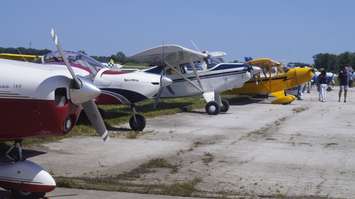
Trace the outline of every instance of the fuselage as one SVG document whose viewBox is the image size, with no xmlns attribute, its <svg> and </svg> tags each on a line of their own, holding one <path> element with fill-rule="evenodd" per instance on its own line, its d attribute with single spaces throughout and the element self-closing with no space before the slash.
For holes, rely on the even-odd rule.
<svg viewBox="0 0 355 199">
<path fill-rule="evenodd" d="M 106 68 L 99 71 L 95 77 L 94 84 L 102 90 L 108 91 L 122 96 L 129 100 L 132 104 L 147 99 L 153 98 L 158 92 L 160 88 L 160 75 L 148 73 L 143 71 L 138 71 L 130 72 L 126 73 L 118 71 L 113 71 Z M 117 99 L 105 94 L 101 94 L 96 101 L 99 104 L 114 104 L 121 103 Z"/>
<path fill-rule="evenodd" d="M 258 78 L 248 81 L 240 88 L 236 88 L 225 93 L 229 94 L 259 94 L 264 95 L 275 92 L 285 90 L 296 87 L 307 82 L 311 80 L 313 76 L 312 68 L 304 67 L 306 68 L 290 68 L 287 72 L 276 75 L 271 77 L 272 78 L 266 77 Z"/>
<path fill-rule="evenodd" d="M 70 131 L 73 126 L 76 122 L 81 109 L 81 107 L 77 106 L 70 102 L 68 93 L 71 80 L 69 74 L 64 66 L 59 68 L 54 68 L 47 65 L 0 59 L 0 108 L 1 112 L 0 119 L 1 123 L 0 128 L 0 140 L 12 140 L 35 136 L 62 135 Z"/>
<path fill-rule="evenodd" d="M 212 91 L 218 93 L 231 89 L 241 87 L 247 81 L 251 78 L 250 67 L 246 65 L 239 63 L 221 63 L 207 70 L 197 71 L 197 73 L 200 79 L 203 91 L 208 92 Z M 201 94 L 201 91 L 194 86 L 190 83 L 184 78 L 177 74 L 167 74 L 167 78 L 168 77 L 173 80 L 173 83 L 165 89 L 163 91 L 161 97 L 165 98 L 178 97 L 192 96 Z M 191 81 L 196 85 L 199 85 L 196 75 L 192 72 L 185 72 L 184 76 Z"/>
</svg>

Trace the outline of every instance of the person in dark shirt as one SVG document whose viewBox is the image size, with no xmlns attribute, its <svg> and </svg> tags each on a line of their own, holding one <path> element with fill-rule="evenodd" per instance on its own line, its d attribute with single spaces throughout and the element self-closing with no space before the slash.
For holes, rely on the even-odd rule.
<svg viewBox="0 0 355 199">
<path fill-rule="evenodd" d="M 349 78 L 348 71 L 344 68 L 342 68 L 339 72 L 338 77 L 340 89 L 339 90 L 339 97 L 338 102 L 342 101 L 341 100 L 341 96 L 344 89 L 344 103 L 346 102 L 348 86 L 349 86 Z"/>
<path fill-rule="evenodd" d="M 326 102 L 327 98 L 326 100 L 326 90 L 328 86 L 328 82 L 326 74 L 326 72 L 327 71 L 323 70 L 320 75 L 319 75 L 317 79 L 317 83 L 319 88 L 319 101 L 324 102 Z"/>
</svg>

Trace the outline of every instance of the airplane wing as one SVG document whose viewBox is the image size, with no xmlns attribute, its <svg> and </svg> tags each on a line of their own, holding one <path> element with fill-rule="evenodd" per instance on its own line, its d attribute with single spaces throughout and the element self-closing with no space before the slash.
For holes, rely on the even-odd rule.
<svg viewBox="0 0 355 199">
<path fill-rule="evenodd" d="M 24 61 L 28 61 L 33 62 L 39 60 L 41 56 L 34 55 L 18 54 L 4 53 L 0 53 L 0 58 L 12 60 Z"/>
<path fill-rule="evenodd" d="M 130 57 L 132 59 L 139 62 L 143 63 L 147 63 L 153 65 L 161 66 L 165 66 L 166 63 L 169 63 L 170 65 L 177 66 L 183 63 L 190 63 L 191 61 L 200 60 L 208 57 L 208 54 L 203 53 L 190 49 L 177 45 L 172 44 L 174 45 L 164 45 L 145 50 Z"/>
<path fill-rule="evenodd" d="M 256 58 L 258 59 L 254 59 L 247 62 L 248 64 L 260 67 L 262 68 L 265 67 L 280 66 L 281 64 L 281 63 L 272 59 L 268 58 Z"/>
</svg>

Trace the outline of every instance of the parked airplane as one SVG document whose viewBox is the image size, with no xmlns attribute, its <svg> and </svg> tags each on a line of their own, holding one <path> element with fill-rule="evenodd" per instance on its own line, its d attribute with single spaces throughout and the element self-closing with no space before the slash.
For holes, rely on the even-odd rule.
<svg viewBox="0 0 355 199">
<path fill-rule="evenodd" d="M 146 70 L 146 72 L 165 75 L 173 80 L 173 84 L 167 87 L 167 89 L 162 88 L 156 98 L 156 104 L 158 103 L 160 98 L 169 98 L 202 95 L 207 103 L 205 109 L 208 114 L 215 115 L 221 112 L 226 112 L 229 108 L 229 104 L 227 100 L 221 99 L 220 93 L 226 90 L 240 87 L 251 78 L 251 72 L 254 71 L 256 73 L 258 69 L 254 70 L 249 65 L 241 63 L 224 63 L 223 58 L 225 54 L 224 52 L 200 52 L 176 45 L 165 45 L 152 48 L 131 56 L 131 59 L 144 63 L 147 63 L 156 66 Z"/>
<path fill-rule="evenodd" d="M 40 166 L 33 162 L 26 160 L 26 156 L 22 151 L 21 141 L 29 137 L 44 136 L 63 135 L 67 133 L 73 128 L 82 109 L 85 111 L 91 123 L 98 133 L 104 140 L 108 140 L 108 132 L 97 108 L 93 100 L 100 94 L 100 90 L 94 85 L 92 81 L 74 74 L 73 70 L 64 57 L 57 37 L 52 29 L 52 36 L 56 45 L 64 59 L 66 66 L 62 66 L 55 69 L 50 65 L 45 65 L 33 63 L 18 61 L 0 59 L 0 108 L 1 112 L 0 141 L 14 141 L 14 145 L 7 150 L 0 158 L 0 187 L 11 191 L 16 198 L 36 198 L 43 197 L 46 193 L 51 191 L 55 188 L 56 184 L 52 176 Z"/>
<path fill-rule="evenodd" d="M 136 114 L 135 103 L 145 100 L 153 98 L 159 91 L 163 87 L 170 85 L 172 82 L 169 78 L 160 75 L 148 73 L 143 71 L 135 71 L 127 72 L 129 71 L 109 69 L 94 59 L 80 52 L 72 52 L 66 51 L 65 54 L 74 70 L 75 74 L 90 78 L 91 78 L 96 86 L 101 89 L 102 93 L 96 100 L 96 103 L 100 105 L 111 104 L 122 104 L 130 106 L 132 111 L 132 115 L 129 121 L 131 129 L 141 131 L 145 128 L 146 122 L 144 116 L 137 113 Z M 53 52 L 44 56 L 43 60 L 47 64 L 54 64 L 53 67 L 58 67 L 58 64 L 62 64 L 63 60 L 58 52 Z"/>
<path fill-rule="evenodd" d="M 251 96 L 269 96 L 269 93 L 276 98 L 272 103 L 277 104 L 289 104 L 297 98 L 292 95 L 286 95 L 285 91 L 292 88 L 296 87 L 307 82 L 311 80 L 313 76 L 313 69 L 306 67 L 301 68 L 297 67 L 295 68 L 291 68 L 286 71 L 283 69 L 281 63 L 271 59 L 267 58 L 262 58 L 260 59 L 255 59 L 247 62 L 248 64 L 260 67 L 263 69 L 264 76 L 256 76 L 251 80 L 245 83 L 243 87 L 239 88 L 236 88 L 226 92 L 226 94 L 248 95 Z"/>
</svg>

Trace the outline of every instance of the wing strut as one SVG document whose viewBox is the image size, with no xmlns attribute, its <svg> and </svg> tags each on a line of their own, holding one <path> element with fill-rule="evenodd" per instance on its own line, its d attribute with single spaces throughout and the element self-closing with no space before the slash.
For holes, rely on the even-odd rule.
<svg viewBox="0 0 355 199">
<path fill-rule="evenodd" d="M 180 71 L 176 70 L 175 67 L 171 66 L 166 60 L 165 63 L 167 67 L 175 72 L 184 79 L 197 89 L 202 93 L 204 92 L 202 88 L 201 88 L 189 79 L 183 75 Z"/>
<path fill-rule="evenodd" d="M 198 83 L 202 91 L 203 90 L 204 90 L 199 76 L 197 72 L 196 68 L 192 60 L 190 60 L 190 63 L 194 73 L 196 77 Z"/>
</svg>

